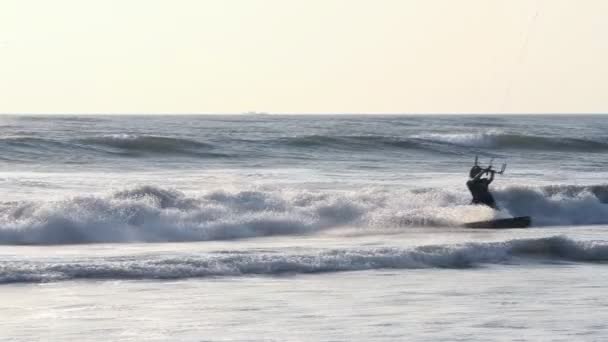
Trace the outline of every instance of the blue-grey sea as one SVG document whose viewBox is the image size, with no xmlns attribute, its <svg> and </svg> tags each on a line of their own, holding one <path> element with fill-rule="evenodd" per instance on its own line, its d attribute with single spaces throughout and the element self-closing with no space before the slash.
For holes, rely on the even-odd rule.
<svg viewBox="0 0 608 342">
<path fill-rule="evenodd" d="M 608 335 L 608 116 L 596 115 L 392 115 L 86 115 L 0 115 L 0 341 L 603 341 Z M 500 210 L 473 205 L 465 183 L 476 155 L 482 165 L 507 166 L 504 174 L 496 176 L 491 188 Z M 466 222 L 531 215 L 531 228 L 498 230 L 462 228 Z"/>
</svg>

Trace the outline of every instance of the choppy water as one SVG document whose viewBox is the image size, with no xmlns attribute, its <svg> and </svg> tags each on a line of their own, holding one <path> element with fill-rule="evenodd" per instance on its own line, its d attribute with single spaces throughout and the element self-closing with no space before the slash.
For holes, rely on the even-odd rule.
<svg viewBox="0 0 608 342">
<path fill-rule="evenodd" d="M 597 340 L 607 337 L 605 302 L 598 294 L 605 288 L 608 241 L 604 236 L 608 223 L 608 119 L 603 116 L 237 116 L 0 116 L 0 186 L 4 192 L 0 204 L 0 286 L 3 304 L 1 329 L 12 340 L 108 339 L 117 340 L 398 340 L 411 339 Z M 508 163 L 507 171 L 494 182 L 493 190 L 501 211 L 472 205 L 464 183 L 475 154 L 483 162 Z M 458 227 L 464 222 L 523 215 L 533 216 L 533 227 L 527 230 L 471 231 Z M 115 303 L 126 316 L 163 317 L 163 324 L 142 329 L 141 320 L 114 322 Z M 555 318 L 555 311 L 564 312 L 574 304 L 578 314 Z M 247 310 L 239 307 L 244 297 L 248 301 Z M 354 281 L 361 285 L 340 287 Z"/>
</svg>

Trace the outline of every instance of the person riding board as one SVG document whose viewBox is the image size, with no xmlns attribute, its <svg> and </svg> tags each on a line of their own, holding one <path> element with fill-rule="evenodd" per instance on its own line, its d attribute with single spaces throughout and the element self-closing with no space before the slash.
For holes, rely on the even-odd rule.
<svg viewBox="0 0 608 342">
<path fill-rule="evenodd" d="M 487 168 L 480 167 L 478 163 L 478 158 L 476 155 L 474 165 L 470 170 L 469 175 L 469 179 L 466 184 L 473 197 L 472 204 L 478 204 L 485 205 L 495 210 L 499 210 L 493 197 L 489 190 L 489 186 L 493 181 L 496 174 L 504 174 L 507 164 L 503 163 L 500 171 L 494 170 L 492 166 L 492 159 Z M 518 217 L 491 219 L 491 220 L 464 223 L 464 227 L 471 228 L 488 228 L 492 229 L 515 228 L 526 228 L 530 226 L 532 221 L 530 216 L 516 216 Z"/>
<path fill-rule="evenodd" d="M 466 184 L 473 197 L 472 204 L 481 204 L 486 205 L 496 210 L 499 209 L 498 208 L 492 195 L 489 191 L 489 186 L 494 179 L 496 171 L 490 167 L 483 169 L 476 164 L 470 169 L 469 180 Z M 490 176 L 483 178 L 481 177 L 485 174 Z"/>
</svg>

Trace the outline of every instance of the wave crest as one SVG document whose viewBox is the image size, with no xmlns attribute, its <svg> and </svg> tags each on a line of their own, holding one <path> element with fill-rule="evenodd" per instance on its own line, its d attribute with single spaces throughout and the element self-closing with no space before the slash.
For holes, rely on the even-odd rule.
<svg viewBox="0 0 608 342">
<path fill-rule="evenodd" d="M 495 196 L 502 211 L 496 212 L 486 207 L 469 205 L 469 194 L 464 190 L 459 192 L 440 189 L 423 189 L 415 191 L 375 189 L 375 188 L 346 192 L 292 190 L 288 189 L 274 190 L 208 191 L 190 196 L 176 190 L 152 186 L 142 186 L 101 195 L 69 197 L 58 201 L 25 201 L 0 203 L 0 244 L 57 244 L 74 243 L 200 241 L 296 234 L 308 234 L 345 226 L 372 233 L 377 229 L 401 229 L 407 227 L 455 227 L 467 222 L 514 216 L 531 216 L 534 226 L 608 224 L 608 205 L 604 203 L 608 186 L 581 187 L 564 185 L 544 187 L 512 186 L 495 191 Z"/>
<path fill-rule="evenodd" d="M 567 137 L 556 137 L 525 135 L 496 132 L 487 132 L 485 133 L 464 133 L 426 134 L 414 136 L 416 138 L 426 141 L 459 146 L 481 148 L 501 148 L 510 149 L 533 150 L 562 151 L 599 152 L 608 150 L 608 143 L 604 142 L 579 138 Z"/>
<path fill-rule="evenodd" d="M 91 279 L 173 279 L 260 275 L 273 276 L 288 274 L 297 274 L 390 269 L 448 268 L 455 269 L 476 267 L 485 264 L 512 264 L 524 259 L 528 262 L 538 260 L 578 262 L 608 262 L 608 245 L 604 242 L 575 241 L 564 237 L 555 236 L 546 238 L 511 240 L 503 242 L 471 243 L 456 245 L 441 245 L 421 246 L 407 249 L 394 247 L 337 249 L 325 251 L 294 254 L 279 251 L 224 252 L 190 255 L 165 255 L 91 259 L 71 261 L 26 261 L 22 260 L 0 261 L 0 283 L 31 282 L 44 282 L 64 280 Z"/>
</svg>

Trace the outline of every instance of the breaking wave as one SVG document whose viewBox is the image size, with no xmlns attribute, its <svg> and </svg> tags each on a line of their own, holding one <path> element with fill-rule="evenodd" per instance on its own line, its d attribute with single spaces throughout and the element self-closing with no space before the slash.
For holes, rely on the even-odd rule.
<svg viewBox="0 0 608 342">
<path fill-rule="evenodd" d="M 347 192 L 343 191 L 268 190 L 252 189 L 231 192 L 210 190 L 196 194 L 186 194 L 176 190 L 152 186 L 143 186 L 100 195 L 78 196 L 55 201 L 20 201 L 0 203 L 0 244 L 74 244 L 83 243 L 204 241 L 280 235 L 309 234 L 342 227 L 355 228 L 372 233 L 378 229 L 404 229 L 408 227 L 455 227 L 467 222 L 514 216 L 532 216 L 533 226 L 608 224 L 608 206 L 605 202 L 608 186 L 581 187 L 577 186 L 559 186 L 539 187 L 511 186 L 494 191 L 497 201 L 502 210 L 497 212 L 483 206 L 470 206 L 468 193 L 437 189 L 426 189 L 413 191 L 370 188 Z"/>
<path fill-rule="evenodd" d="M 486 264 L 510 264 L 548 260 L 552 262 L 559 260 L 570 262 L 608 262 L 608 246 L 607 242 L 577 241 L 560 236 L 544 238 L 511 240 L 503 242 L 472 243 L 453 245 L 435 245 L 406 248 L 358 248 L 326 250 L 295 254 L 282 251 L 254 251 L 234 252 L 230 251 L 200 254 L 156 255 L 110 257 L 63 261 L 54 259 L 51 263 L 46 261 L 16 260 L 0 261 L 0 283 L 31 282 L 43 282 L 85 279 L 127 280 L 144 279 L 181 279 L 190 278 L 254 276 L 258 275 L 273 276 L 288 274 L 299 274 L 386 269 L 448 268 L 454 269 L 471 268 Z"/>
<path fill-rule="evenodd" d="M 401 200 L 384 191 L 367 191 L 347 193 L 332 193 L 282 190 L 278 191 L 249 190 L 232 192 L 220 191 L 211 191 L 194 196 L 189 196 L 179 191 L 150 186 L 144 186 L 103 195 L 74 197 L 52 202 L 15 202 L 5 203 L 0 206 L 0 244 L 64 244 L 68 243 L 198 241 L 243 238 L 275 235 L 306 234 L 345 225 L 357 226 L 409 224 L 418 225 L 430 224 L 432 214 L 425 214 L 425 202 L 436 196 L 431 193 L 415 195 L 407 206 L 403 207 Z M 450 210 L 455 219 L 458 215 L 453 208 L 448 209 L 444 218 L 436 218 L 438 225 L 449 225 Z M 478 211 L 484 208 L 471 208 Z M 439 209 L 429 208 L 433 212 Z"/>
</svg>

